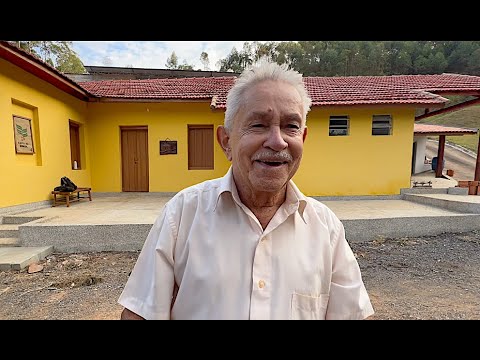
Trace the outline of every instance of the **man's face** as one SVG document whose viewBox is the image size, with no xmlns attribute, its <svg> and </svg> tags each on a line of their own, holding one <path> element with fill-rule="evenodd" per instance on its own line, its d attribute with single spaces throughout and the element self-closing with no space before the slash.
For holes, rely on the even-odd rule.
<svg viewBox="0 0 480 360">
<path fill-rule="evenodd" d="M 275 193 L 280 192 L 297 171 L 300 163 L 303 151 L 303 145 L 306 135 L 306 128 L 303 120 L 303 107 L 300 95 L 292 85 L 282 82 L 268 80 L 255 85 L 246 91 L 243 104 L 236 115 L 231 133 L 227 134 L 224 149 L 227 155 L 232 162 L 234 177 L 238 187 L 249 187 L 252 191 L 271 192 Z"/>
</svg>

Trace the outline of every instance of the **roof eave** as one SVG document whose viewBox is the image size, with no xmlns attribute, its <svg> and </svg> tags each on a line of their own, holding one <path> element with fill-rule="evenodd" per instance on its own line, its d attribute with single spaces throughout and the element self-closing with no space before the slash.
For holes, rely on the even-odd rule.
<svg viewBox="0 0 480 360">
<path fill-rule="evenodd" d="M 414 132 L 414 135 L 417 136 L 437 136 L 441 135 L 450 136 L 457 136 L 470 135 L 474 135 L 478 133 L 478 129 L 477 131 L 453 132 Z"/>
<path fill-rule="evenodd" d="M 95 96 L 97 97 L 91 97 L 89 101 L 92 102 L 103 102 L 107 103 L 108 102 L 114 103 L 122 102 L 129 103 L 133 102 L 148 103 L 173 102 L 182 103 L 190 103 L 195 102 L 202 103 L 206 103 L 210 104 L 210 98 L 193 98 L 189 99 L 181 98 L 149 98 L 127 97 L 101 97 Z"/>
<path fill-rule="evenodd" d="M 433 116 L 447 113 L 462 109 L 463 108 L 470 106 L 475 105 L 480 103 L 480 98 L 477 98 L 470 100 L 454 105 L 435 111 L 431 112 L 430 111 L 423 114 L 415 117 L 416 121 L 424 119 Z"/>
<path fill-rule="evenodd" d="M 1 40 L 0 45 L 0 56 L 15 65 L 41 79 L 51 84 L 61 90 L 81 100 L 88 101 L 90 94 L 66 77 L 60 74 L 57 74 L 39 62 L 34 60 L 21 53 L 7 42 Z"/>
<path fill-rule="evenodd" d="M 370 102 L 350 102 L 324 103 L 313 103 L 311 107 L 395 107 L 426 108 L 436 108 L 440 109 L 444 107 L 445 103 L 431 102 L 397 102 L 394 101 L 390 102 L 378 102 L 374 103 Z"/>
<path fill-rule="evenodd" d="M 472 96 L 480 96 L 480 90 L 477 89 L 479 88 L 454 89 L 450 88 L 452 89 L 430 89 L 424 90 L 431 93 L 440 95 L 453 95 Z"/>
</svg>

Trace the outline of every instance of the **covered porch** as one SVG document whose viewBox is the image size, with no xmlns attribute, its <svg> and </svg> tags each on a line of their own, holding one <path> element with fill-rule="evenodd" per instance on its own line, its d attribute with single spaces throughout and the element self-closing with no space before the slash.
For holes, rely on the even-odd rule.
<svg viewBox="0 0 480 360">
<path fill-rule="evenodd" d="M 417 130 L 419 136 L 439 136 L 439 143 L 437 155 L 437 164 L 435 172 L 435 177 L 440 179 L 443 175 L 443 167 L 446 136 L 461 136 L 467 134 L 475 134 L 479 133 L 479 129 L 472 129 L 458 128 L 434 125 L 420 124 L 415 124 L 415 134 L 417 137 Z M 480 92 L 476 91 L 454 90 L 445 89 L 440 91 L 433 92 L 440 95 L 461 95 L 473 97 L 474 98 L 444 108 L 432 111 L 426 108 L 424 113 L 415 117 L 415 122 L 429 117 L 459 110 L 466 107 L 480 104 Z M 464 180 L 480 181 L 480 138 L 477 145 L 476 160 L 476 165 L 473 179 L 466 179 Z"/>
</svg>

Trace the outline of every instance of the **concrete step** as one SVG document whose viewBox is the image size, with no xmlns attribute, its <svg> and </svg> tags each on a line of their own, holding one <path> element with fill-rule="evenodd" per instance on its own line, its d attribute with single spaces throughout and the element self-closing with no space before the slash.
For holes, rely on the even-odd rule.
<svg viewBox="0 0 480 360">
<path fill-rule="evenodd" d="M 33 263 L 41 261 L 45 259 L 49 255 L 53 253 L 53 246 L 46 246 L 42 247 L 10 247 L 0 248 L 0 271 L 17 270 L 21 270 Z"/>
<path fill-rule="evenodd" d="M 432 196 L 416 194 L 405 194 L 404 197 L 405 200 L 429 206 L 432 206 L 462 213 L 475 214 L 480 214 L 480 202 L 476 202 L 476 195 L 468 195 L 464 196 L 458 195 L 453 196 L 447 199 L 441 198 L 436 198 Z"/>
<path fill-rule="evenodd" d="M 47 225 L 44 223 L 32 223 L 20 227 L 20 238 L 23 246 L 54 246 L 56 252 L 65 253 L 90 252 L 93 251 L 135 251 L 141 249 L 152 226 L 152 223 L 144 224 L 79 224 L 59 224 Z M 79 216 L 78 220 L 82 220 Z"/>
<path fill-rule="evenodd" d="M 21 244 L 20 239 L 16 238 L 0 238 L 0 248 L 5 247 L 16 247 L 21 246 Z"/>
<path fill-rule="evenodd" d="M 10 237 L 18 237 L 19 233 L 18 228 L 19 225 L 15 224 L 0 224 L 0 238 Z"/>
<path fill-rule="evenodd" d="M 30 222 L 42 218 L 40 217 L 34 217 L 16 216 L 3 216 L 1 219 L 0 224 L 22 224 Z"/>
</svg>

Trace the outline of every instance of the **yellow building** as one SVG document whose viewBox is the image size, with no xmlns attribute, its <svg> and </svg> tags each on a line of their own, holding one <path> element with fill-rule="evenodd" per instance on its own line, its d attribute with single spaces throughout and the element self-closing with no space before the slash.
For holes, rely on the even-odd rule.
<svg viewBox="0 0 480 360">
<path fill-rule="evenodd" d="M 224 175 L 229 165 L 215 139 L 215 128 L 223 122 L 226 95 L 235 77 L 134 80 L 119 80 L 76 83 L 42 61 L 6 42 L 0 42 L 0 208 L 51 200 L 51 192 L 63 176 L 67 176 L 80 186 L 91 187 L 93 192 L 123 192 L 132 191 L 173 193 L 198 182 Z M 393 195 L 410 186 L 413 134 L 416 109 L 442 108 L 448 100 L 438 94 L 474 90 L 480 93 L 480 77 L 457 75 L 427 75 L 423 76 L 348 77 L 342 78 L 306 78 L 305 83 L 314 103 L 307 119 L 308 132 L 302 164 L 294 179 L 304 194 L 312 196 L 365 195 Z"/>
</svg>

